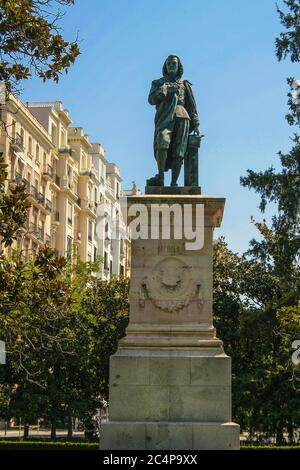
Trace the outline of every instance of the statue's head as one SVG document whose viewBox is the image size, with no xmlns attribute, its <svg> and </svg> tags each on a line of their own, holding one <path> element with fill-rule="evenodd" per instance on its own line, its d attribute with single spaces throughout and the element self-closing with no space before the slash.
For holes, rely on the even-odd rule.
<svg viewBox="0 0 300 470">
<path fill-rule="evenodd" d="M 183 67 L 181 62 L 178 56 L 173 54 L 169 55 L 164 63 L 162 71 L 164 77 L 165 76 L 172 76 L 175 78 L 181 78 L 183 74 Z"/>
</svg>

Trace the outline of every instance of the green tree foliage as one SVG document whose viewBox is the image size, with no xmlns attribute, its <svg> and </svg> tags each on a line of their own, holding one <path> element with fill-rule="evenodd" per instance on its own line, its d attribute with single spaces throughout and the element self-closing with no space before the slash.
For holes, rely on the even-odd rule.
<svg viewBox="0 0 300 470">
<path fill-rule="evenodd" d="M 77 417 L 87 422 L 101 405 L 103 394 L 107 387 L 107 376 L 109 356 L 116 350 L 118 339 L 123 336 L 128 319 L 128 281 L 124 279 L 113 279 L 109 282 L 104 282 L 94 277 L 100 263 L 84 263 L 79 261 L 72 263 L 64 258 L 56 258 L 49 248 L 39 251 L 37 258 L 28 262 L 23 262 L 20 253 L 15 252 L 11 260 L 2 256 L 0 266 L 0 336 L 6 342 L 7 356 L 7 365 L 2 370 L 2 382 L 0 394 L 0 415 L 8 418 L 13 416 L 21 418 L 24 425 L 43 417 L 52 424 L 52 438 L 55 438 L 55 431 L 57 423 Z"/>
<path fill-rule="evenodd" d="M 276 40 L 276 52 L 278 60 L 280 61 L 288 56 L 289 56 L 292 62 L 300 62 L 300 0 L 284 0 L 284 3 L 287 8 L 287 11 L 284 11 L 277 7 L 277 10 L 280 16 L 281 24 L 285 27 L 287 31 L 280 33 L 279 37 Z"/>
<path fill-rule="evenodd" d="M 262 236 L 262 241 L 251 240 L 250 253 L 257 258 L 269 269 L 273 269 L 274 273 L 278 278 L 281 290 L 280 295 L 282 305 L 297 304 L 300 294 L 300 273 L 299 269 L 300 239 L 300 136 L 296 133 L 293 138 L 293 147 L 288 154 L 279 153 L 281 168 L 276 171 L 273 167 L 261 172 L 255 172 L 248 169 L 247 176 L 241 178 L 241 184 L 250 189 L 254 189 L 261 197 L 260 210 L 264 212 L 268 203 L 274 203 L 277 207 L 277 212 L 273 217 L 270 227 L 264 222 L 255 224 Z M 285 0 L 285 4 L 288 8 L 288 12 L 283 12 L 278 9 L 282 23 L 288 31 L 280 34 L 276 41 L 277 55 L 279 60 L 290 55 L 292 62 L 298 62 L 300 58 L 300 5 L 299 0 Z M 300 106 L 299 101 L 294 99 L 290 92 L 288 103 L 290 111 L 286 117 L 289 124 L 299 128 L 300 122 Z M 294 79 L 290 78 L 287 82 L 292 86 Z"/>
<path fill-rule="evenodd" d="M 233 418 L 241 425 L 241 429 L 250 433 L 250 438 L 258 439 L 269 436 L 275 438 L 278 444 L 284 442 L 284 432 L 288 433 L 290 443 L 294 442 L 297 430 L 300 424 L 299 405 L 300 398 L 295 385 L 297 385 L 295 369 L 291 362 L 292 351 L 292 341 L 299 332 L 299 307 L 279 308 L 280 280 L 271 268 L 267 271 L 260 259 L 251 258 L 246 254 L 241 256 L 230 251 L 222 238 L 214 246 L 214 321 L 218 334 L 224 342 L 225 352 L 232 357 Z M 292 315 L 297 325 L 297 330 L 289 321 Z"/>
<path fill-rule="evenodd" d="M 63 16 L 60 7 L 73 5 L 75 0 L 0 0 L 0 81 L 4 81 L 8 91 L 18 91 L 18 82 L 31 77 L 33 73 L 45 80 L 51 79 L 57 82 L 62 72 L 67 71 L 78 55 L 79 51 L 77 40 L 70 42 L 66 41 L 60 31 L 59 23 Z"/>
<path fill-rule="evenodd" d="M 300 395 L 300 367 L 293 363 L 291 355 L 291 345 L 295 340 L 300 341 L 300 302 L 294 306 L 284 307 L 280 308 L 277 312 L 278 329 L 278 333 L 281 338 L 281 343 L 283 359 L 283 363 L 285 366 L 286 370 L 289 370 L 291 376 L 291 380 L 295 389 Z"/>
<path fill-rule="evenodd" d="M 88 342 L 90 365 L 94 372 L 94 376 L 99 382 L 99 377 L 102 376 L 101 392 L 105 398 L 108 398 L 109 358 L 117 349 L 118 341 L 125 336 L 125 331 L 129 318 L 129 279 L 124 277 L 118 278 L 114 277 L 109 282 L 96 279 L 89 285 L 84 294 L 81 301 L 82 314 L 84 318 L 86 326 L 86 338 Z"/>
<path fill-rule="evenodd" d="M 261 261 L 267 271 L 272 270 L 278 281 L 280 289 L 278 295 L 282 300 L 283 305 L 289 303 L 293 304 L 298 301 L 300 293 L 300 276 L 299 265 L 300 243 L 300 232 L 299 228 L 300 218 L 300 145 L 298 137 L 294 137 L 295 144 L 289 154 L 284 155 L 280 152 L 281 169 L 277 171 L 272 167 L 265 171 L 259 172 L 248 170 L 246 177 L 241 178 L 241 184 L 256 191 L 261 197 L 260 207 L 263 213 L 267 204 L 271 202 L 277 205 L 278 211 L 272 218 L 270 227 L 265 221 L 255 223 L 262 237 L 260 241 L 253 239 L 250 243 L 250 254 Z"/>
<path fill-rule="evenodd" d="M 215 248 L 215 299 L 214 306 L 219 333 L 233 359 L 233 374 L 234 412 L 235 418 L 251 436 L 274 436 L 278 444 L 284 442 L 286 432 L 290 442 L 294 442 L 300 423 L 300 399 L 294 366 L 291 360 L 293 351 L 292 342 L 299 334 L 300 269 L 299 264 L 300 246 L 299 215 L 300 203 L 300 144 L 299 137 L 296 133 L 293 138 L 293 147 L 288 154 L 279 153 L 281 167 L 276 171 L 274 167 L 258 172 L 248 170 L 247 175 L 241 178 L 241 185 L 255 191 L 260 197 L 260 209 L 263 214 L 268 204 L 273 204 L 278 209 L 268 225 L 265 220 L 255 223 L 260 235 L 260 240 L 251 239 L 249 251 L 241 257 L 232 253 L 225 244 L 220 242 Z M 283 3 L 290 9 L 288 13 L 280 12 L 281 22 L 288 29 L 276 41 L 277 54 L 279 59 L 290 56 L 293 62 L 299 61 L 299 1 L 287 1 Z M 299 126 L 299 105 L 290 91 L 288 103 L 290 111 L 286 117 L 289 124 Z M 291 77 L 288 82 L 291 87 L 295 82 Z"/>
<path fill-rule="evenodd" d="M 57 368 L 64 377 L 64 365 L 68 356 L 74 356 L 76 343 L 74 328 L 76 316 L 71 307 L 72 303 L 71 292 L 68 284 L 61 277 L 66 260 L 55 258 L 50 249 L 40 252 L 36 259 L 28 263 L 23 263 L 19 254 L 15 253 L 12 259 L 2 257 L 0 273 L 1 307 L 0 325 L 1 337 L 5 340 L 7 352 L 7 364 L 5 368 L 5 383 L 10 386 L 10 400 L 9 404 L 12 415 L 22 417 L 24 424 L 41 415 L 41 406 L 45 404 L 45 397 L 50 403 L 57 392 L 59 397 L 56 376 Z M 56 415 L 62 411 L 58 406 L 52 419 L 56 420 Z"/>
</svg>

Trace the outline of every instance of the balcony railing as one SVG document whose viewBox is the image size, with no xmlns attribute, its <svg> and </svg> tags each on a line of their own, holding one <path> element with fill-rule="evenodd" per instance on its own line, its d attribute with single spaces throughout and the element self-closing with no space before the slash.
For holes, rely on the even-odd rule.
<svg viewBox="0 0 300 470">
<path fill-rule="evenodd" d="M 74 152 L 73 149 L 72 150 L 69 146 L 65 146 L 63 147 L 59 147 L 58 152 L 58 153 L 63 154 L 69 154 L 71 157 L 73 152 Z"/>
<path fill-rule="evenodd" d="M 38 200 L 38 193 L 39 195 L 37 188 L 35 186 L 31 185 L 31 189 L 30 192 L 33 197 L 37 200 Z"/>
<path fill-rule="evenodd" d="M 53 168 L 52 166 L 47 164 L 48 165 L 44 165 L 43 172 L 43 174 L 48 176 L 52 178 L 53 178 Z"/>
<path fill-rule="evenodd" d="M 52 202 L 50 200 L 46 199 L 45 200 L 45 207 L 47 211 L 48 209 L 51 213 L 52 209 Z"/>
<path fill-rule="evenodd" d="M 96 204 L 92 202 L 89 202 L 88 205 L 89 209 L 94 212 L 96 212 Z"/>
<path fill-rule="evenodd" d="M 45 235 L 43 229 L 40 227 L 38 227 L 37 233 L 37 237 L 40 241 L 44 242 Z"/>
<path fill-rule="evenodd" d="M 40 204 L 44 206 L 45 206 L 45 197 L 42 193 L 38 193 L 37 199 Z"/>
<path fill-rule="evenodd" d="M 17 184 L 20 184 L 22 181 L 22 174 L 17 172 L 15 174 L 15 180 Z"/>
<path fill-rule="evenodd" d="M 23 177 L 22 182 L 25 186 L 28 193 L 30 192 L 30 181 L 24 178 Z"/>
<path fill-rule="evenodd" d="M 30 223 L 29 226 L 29 232 L 34 235 L 37 239 L 43 242 L 45 242 L 45 237 L 47 241 L 47 237 L 49 237 L 49 235 L 46 235 L 46 238 L 45 235 L 45 233 L 43 228 L 42 227 L 38 227 L 36 224 L 32 223 Z"/>
<path fill-rule="evenodd" d="M 12 140 L 11 144 L 12 148 L 18 151 L 23 151 L 24 149 L 24 143 L 23 138 L 20 134 L 16 133 Z"/>
<path fill-rule="evenodd" d="M 55 182 L 58 187 L 60 187 L 60 177 L 57 175 L 55 175 L 54 178 Z"/>
<path fill-rule="evenodd" d="M 38 228 L 36 224 L 32 223 L 30 223 L 29 226 L 29 232 L 35 235 L 37 235 L 38 231 Z"/>
<path fill-rule="evenodd" d="M 120 256 L 124 257 L 125 255 L 125 249 L 124 242 L 122 239 L 120 242 Z"/>
<path fill-rule="evenodd" d="M 48 234 L 46 234 L 45 237 L 45 243 L 47 246 L 51 246 L 51 236 Z"/>
<path fill-rule="evenodd" d="M 66 185 L 66 189 L 67 189 L 73 193 L 73 195 L 76 195 L 77 196 L 78 189 L 74 183 L 74 182 L 67 181 Z"/>
</svg>

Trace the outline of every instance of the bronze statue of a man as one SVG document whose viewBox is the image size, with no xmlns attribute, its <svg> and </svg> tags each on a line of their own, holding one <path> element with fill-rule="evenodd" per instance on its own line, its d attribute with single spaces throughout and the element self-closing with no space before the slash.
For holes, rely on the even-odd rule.
<svg viewBox="0 0 300 470">
<path fill-rule="evenodd" d="M 163 77 L 153 81 L 148 99 L 149 103 L 156 106 L 154 141 L 154 153 L 158 168 L 158 173 L 155 177 L 151 179 L 151 184 L 158 186 L 164 186 L 164 171 L 172 170 L 171 186 L 177 186 L 177 182 L 181 168 L 187 149 L 189 133 L 194 132 L 196 135 L 200 135 L 199 128 L 199 119 L 193 94 L 190 82 L 181 79 L 183 72 L 183 67 L 178 56 L 174 55 L 170 55 L 166 60 L 163 66 Z"/>
</svg>

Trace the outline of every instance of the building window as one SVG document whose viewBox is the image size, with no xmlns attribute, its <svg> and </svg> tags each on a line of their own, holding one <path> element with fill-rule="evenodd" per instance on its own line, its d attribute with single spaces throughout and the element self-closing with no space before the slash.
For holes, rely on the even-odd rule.
<svg viewBox="0 0 300 470">
<path fill-rule="evenodd" d="M 30 230 L 33 234 L 37 234 L 36 233 L 38 229 L 38 217 L 36 212 L 34 212 L 33 215 L 33 223 L 30 228 Z"/>
<path fill-rule="evenodd" d="M 68 224 L 71 225 L 72 225 L 72 205 L 68 200 Z"/>
<path fill-rule="evenodd" d="M 52 123 L 51 130 L 51 138 L 54 145 L 56 145 L 57 141 L 56 143 L 56 138 L 57 132 L 56 128 Z"/>
<path fill-rule="evenodd" d="M 22 127 L 20 130 L 21 143 L 23 146 L 24 140 L 24 130 Z"/>
<path fill-rule="evenodd" d="M 30 259 L 29 258 L 29 243 L 27 243 L 29 242 L 25 243 L 24 251 L 25 251 L 24 255 L 26 260 Z"/>
<path fill-rule="evenodd" d="M 45 233 L 45 222 L 43 221 L 41 221 L 41 224 L 39 228 L 39 237 L 41 241 L 44 241 Z"/>
<path fill-rule="evenodd" d="M 63 129 L 61 129 L 61 145 L 63 148 L 66 144 L 65 137 L 65 130 Z"/>
<path fill-rule="evenodd" d="M 120 276 L 124 276 L 124 266 L 122 265 L 120 265 Z"/>
<path fill-rule="evenodd" d="M 69 258 L 70 259 L 72 255 L 72 237 L 68 236 L 67 239 L 67 258 Z"/>
<path fill-rule="evenodd" d="M 31 136 L 29 136 L 28 141 L 28 153 L 30 158 L 32 158 L 32 140 Z"/>
<path fill-rule="evenodd" d="M 47 156 L 45 151 L 43 154 L 43 165 L 44 169 L 46 169 L 47 161 Z"/>
<path fill-rule="evenodd" d="M 78 194 L 78 180 L 75 178 L 73 178 L 73 185 L 72 190 L 77 196 Z"/>
<path fill-rule="evenodd" d="M 71 190 L 72 184 L 72 170 L 70 165 L 68 165 L 67 168 L 67 176 L 68 188 L 70 188 Z"/>
<path fill-rule="evenodd" d="M 13 120 L 12 123 L 12 131 L 11 135 L 12 139 L 15 139 L 16 135 L 16 121 Z"/>
<path fill-rule="evenodd" d="M 36 144 L 36 156 L 35 154 L 36 163 L 38 164 L 40 163 L 39 158 L 40 158 L 39 153 L 39 146 L 40 145 Z"/>
<path fill-rule="evenodd" d="M 33 195 L 36 199 L 38 198 L 39 188 L 39 181 L 40 180 L 36 179 L 35 180 L 33 191 Z"/>
<path fill-rule="evenodd" d="M 86 169 L 87 167 L 87 158 L 85 153 L 83 151 L 82 156 L 82 169 Z"/>
<path fill-rule="evenodd" d="M 93 223 L 89 220 L 88 225 L 88 239 L 91 243 L 92 239 L 93 227 Z"/>
<path fill-rule="evenodd" d="M 94 263 L 96 261 L 97 255 L 97 249 L 98 248 L 94 247 Z"/>
<path fill-rule="evenodd" d="M 104 269 L 107 270 L 108 270 L 108 254 L 105 250 L 104 255 Z"/>
<path fill-rule="evenodd" d="M 36 256 L 37 254 L 38 248 L 36 243 L 32 243 L 32 250 L 33 256 Z"/>
<path fill-rule="evenodd" d="M 53 156 L 52 154 L 51 157 L 51 163 L 53 167 L 53 176 L 55 177 L 57 174 L 57 161 Z"/>
<path fill-rule="evenodd" d="M 110 262 L 110 274 L 112 274 L 113 266 L 112 259 Z"/>
</svg>

